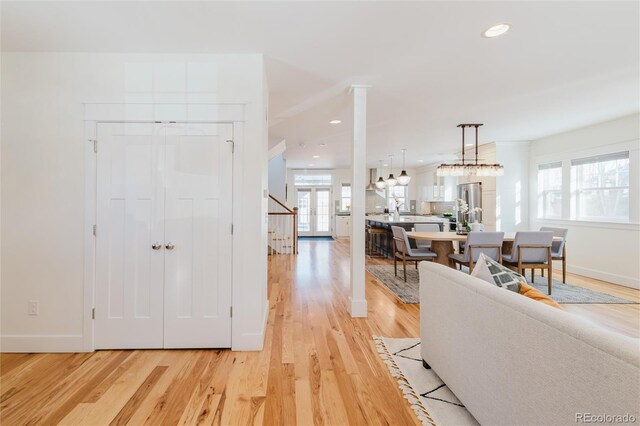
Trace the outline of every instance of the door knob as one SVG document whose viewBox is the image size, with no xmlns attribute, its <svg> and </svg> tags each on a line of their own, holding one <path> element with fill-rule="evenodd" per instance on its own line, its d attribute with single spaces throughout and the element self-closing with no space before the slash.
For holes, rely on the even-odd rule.
<svg viewBox="0 0 640 426">
<path fill-rule="evenodd" d="M 157 242 L 156 242 L 152 245 L 152 249 L 154 250 L 158 250 L 163 246 L 161 245 Z"/>
<path fill-rule="evenodd" d="M 173 250 L 175 247 L 175 245 L 174 245 L 170 242 L 164 247 L 168 250 Z"/>
</svg>

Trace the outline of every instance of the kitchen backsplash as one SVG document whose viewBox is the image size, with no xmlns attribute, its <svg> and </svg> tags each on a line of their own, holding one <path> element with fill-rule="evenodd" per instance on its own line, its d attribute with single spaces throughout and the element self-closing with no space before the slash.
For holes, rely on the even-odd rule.
<svg viewBox="0 0 640 426">
<path fill-rule="evenodd" d="M 455 207 L 455 202 L 430 202 L 430 212 L 435 215 L 440 215 L 446 212 L 453 212 Z"/>
</svg>

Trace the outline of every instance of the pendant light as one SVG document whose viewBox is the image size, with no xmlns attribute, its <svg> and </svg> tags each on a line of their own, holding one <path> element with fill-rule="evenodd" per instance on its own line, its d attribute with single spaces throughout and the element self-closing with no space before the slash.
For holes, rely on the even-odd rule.
<svg viewBox="0 0 640 426">
<path fill-rule="evenodd" d="M 381 175 L 377 181 L 376 181 L 375 185 L 378 189 L 382 190 L 386 187 L 386 183 Z M 380 166 L 379 170 L 382 170 L 382 165 L 383 161 L 381 160 L 379 160 L 380 164 Z"/>
<path fill-rule="evenodd" d="M 459 124 L 457 127 L 461 128 L 462 132 L 462 162 L 454 164 L 441 164 L 437 169 L 437 176 L 502 176 L 504 173 L 504 166 L 500 164 L 486 164 L 478 163 L 478 128 L 484 124 Z M 465 131 L 466 127 L 475 127 L 475 163 L 465 163 Z"/>
<path fill-rule="evenodd" d="M 405 159 L 406 149 L 402 149 L 403 161 L 403 169 L 400 175 L 398 176 L 397 181 L 399 185 L 403 186 L 407 186 L 412 178 L 406 173 L 405 166 Z"/>
<path fill-rule="evenodd" d="M 397 183 L 397 179 L 394 177 L 393 172 L 393 155 L 390 155 L 390 172 L 389 176 L 386 181 L 386 184 L 388 188 L 393 188 Z"/>
</svg>

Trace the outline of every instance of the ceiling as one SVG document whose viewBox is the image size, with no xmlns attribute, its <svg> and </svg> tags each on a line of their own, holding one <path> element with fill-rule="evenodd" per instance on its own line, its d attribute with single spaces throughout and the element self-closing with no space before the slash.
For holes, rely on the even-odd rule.
<svg viewBox="0 0 640 426">
<path fill-rule="evenodd" d="M 530 140 L 640 111 L 640 42 L 639 3 L 635 1 L 552 2 L 526 1 L 496 2 L 319 2 L 110 2 L 2 1 L 2 50 L 9 51 L 260 53 L 265 54 L 270 93 L 270 146 L 286 139 L 288 167 L 340 167 L 349 165 L 352 120 L 349 87 L 352 83 L 370 84 L 368 103 L 368 141 L 367 162 L 372 167 L 392 153 L 398 163 L 401 148 L 407 148 L 407 168 L 451 158 L 459 146 L 460 136 L 457 123 L 481 121 L 480 142 Z M 512 23 L 512 31 L 495 39 L 482 38 L 480 33 L 491 25 L 503 22 Z M 339 125 L 328 124 L 331 119 L 343 120 Z"/>
</svg>

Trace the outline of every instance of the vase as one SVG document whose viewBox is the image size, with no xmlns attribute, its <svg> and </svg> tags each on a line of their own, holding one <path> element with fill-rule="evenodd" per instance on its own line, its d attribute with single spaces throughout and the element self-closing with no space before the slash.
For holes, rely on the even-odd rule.
<svg viewBox="0 0 640 426">
<path fill-rule="evenodd" d="M 399 211 L 397 210 L 395 211 L 394 211 L 393 215 L 394 221 L 398 221 L 400 217 Z"/>
<path fill-rule="evenodd" d="M 476 220 L 470 225 L 471 231 L 475 232 L 479 232 L 484 230 L 484 225 L 480 223 Z"/>
</svg>

